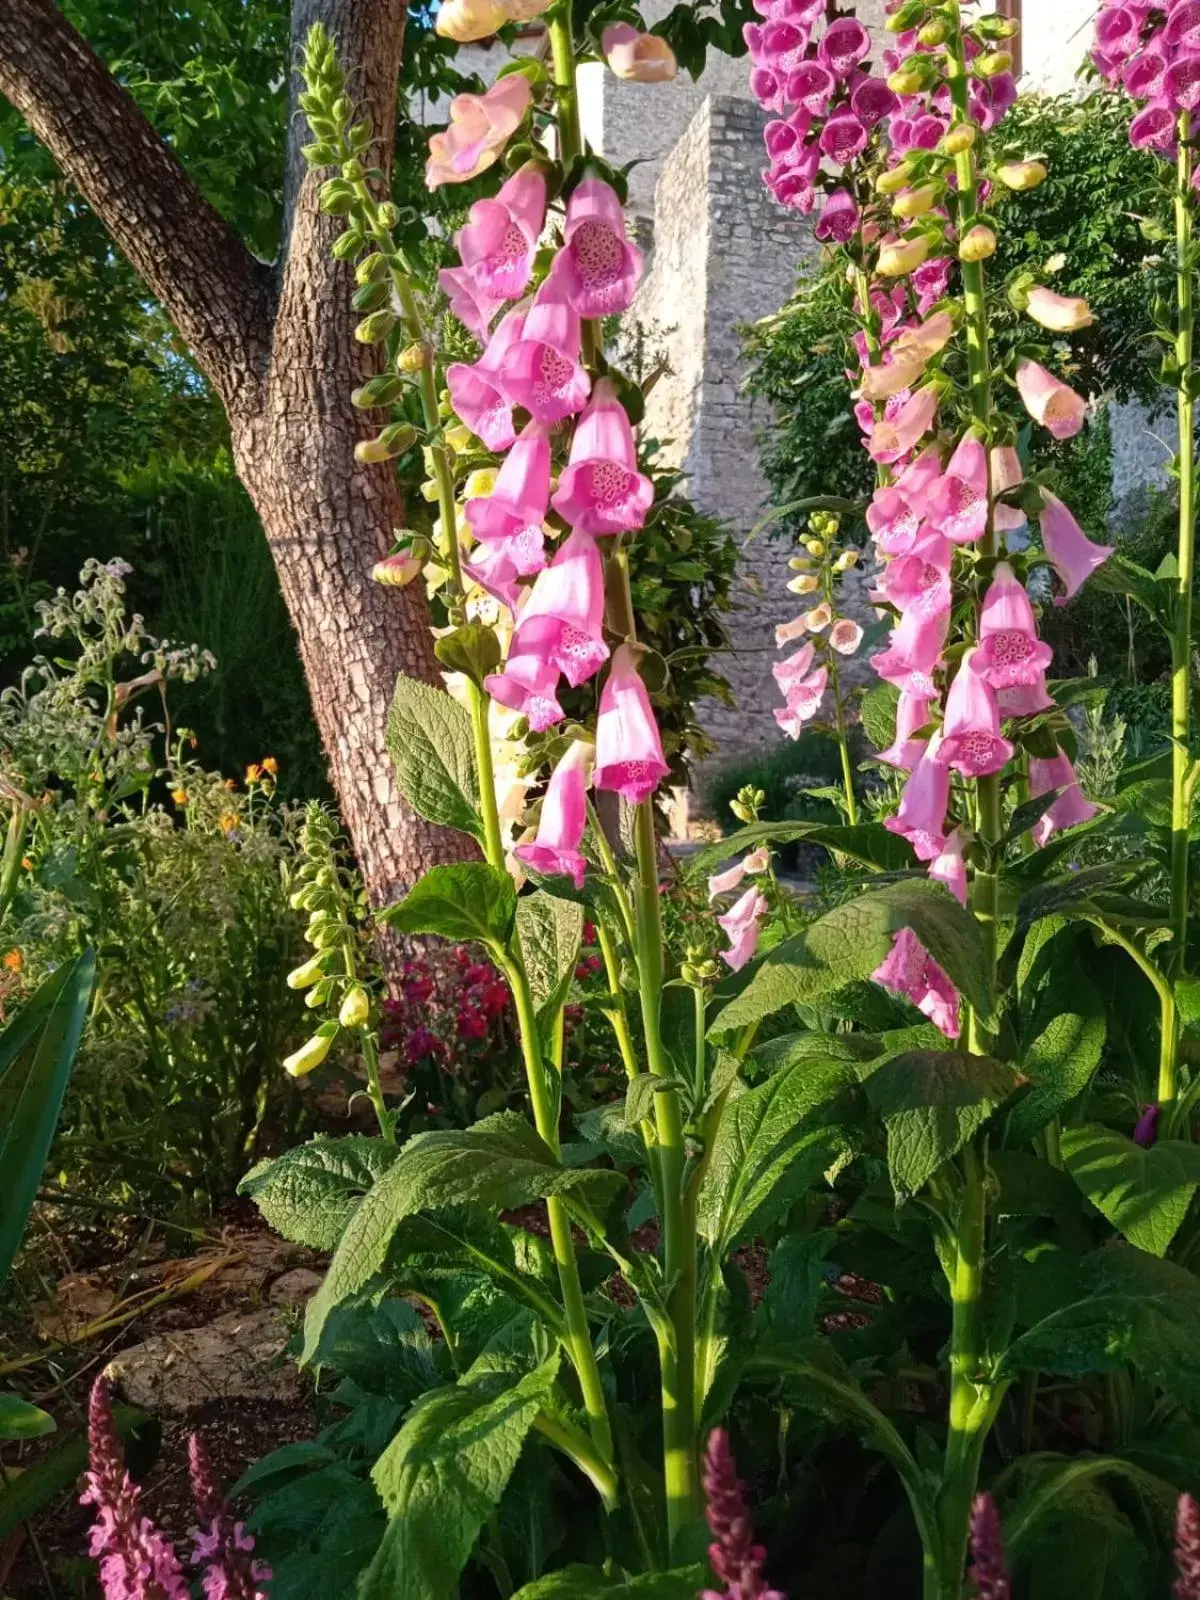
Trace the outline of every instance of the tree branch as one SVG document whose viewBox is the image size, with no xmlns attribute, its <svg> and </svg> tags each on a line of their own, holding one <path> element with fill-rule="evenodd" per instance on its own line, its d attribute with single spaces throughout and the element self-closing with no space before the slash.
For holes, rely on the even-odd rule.
<svg viewBox="0 0 1200 1600">
<path fill-rule="evenodd" d="M 158 298 L 229 410 L 243 409 L 266 363 L 270 334 L 271 277 L 205 198 L 129 95 L 50 0 L 4 0 L 0 12 L 0 92 L 14 104 L 112 234 L 115 241 Z"/>
</svg>

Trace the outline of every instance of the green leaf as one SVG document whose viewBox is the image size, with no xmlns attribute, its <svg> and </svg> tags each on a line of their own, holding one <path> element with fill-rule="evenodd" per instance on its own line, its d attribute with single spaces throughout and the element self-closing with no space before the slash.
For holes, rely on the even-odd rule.
<svg viewBox="0 0 1200 1600">
<path fill-rule="evenodd" d="M 55 1432 L 57 1427 L 55 1420 L 50 1414 L 14 1394 L 0 1393 L 0 1440 L 21 1440 L 39 1437 Z"/>
<path fill-rule="evenodd" d="M 469 713 L 447 693 L 401 674 L 398 678 L 388 720 L 386 742 L 401 792 L 419 814 L 431 821 L 482 838 L 482 824 L 479 813 L 479 785 L 475 762 L 473 732 Z"/>
<path fill-rule="evenodd" d="M 499 1396 L 466 1381 L 428 1396 L 414 1411 L 372 1470 L 372 1478 L 390 1518 L 383 1540 L 360 1583 L 358 1600 L 451 1600 L 458 1592 L 458 1581 L 481 1529 L 501 1499 L 533 1422 L 551 1395 L 558 1367 L 558 1352 Z"/>
<path fill-rule="evenodd" d="M 698 1217 L 700 1231 L 719 1259 L 748 1234 L 761 1232 L 815 1178 L 850 1149 L 847 1135 L 830 1110 L 843 1091 L 855 1082 L 855 1073 L 843 1061 L 803 1061 L 729 1101 L 720 1124 L 699 1198 Z"/>
<path fill-rule="evenodd" d="M 313 1364 L 351 1381 L 367 1394 L 378 1395 L 406 1405 L 444 1381 L 439 1373 L 430 1336 L 417 1312 L 405 1300 L 389 1297 L 376 1306 L 365 1304 L 336 1307 L 326 1322 Z"/>
<path fill-rule="evenodd" d="M 874 686 L 864 694 L 860 703 L 860 718 L 864 732 L 873 750 L 888 750 L 895 739 L 899 691 L 891 684 L 881 683 Z"/>
<path fill-rule="evenodd" d="M 339 1244 L 324 1281 L 307 1308 L 302 1363 L 313 1360 L 326 1318 L 334 1306 L 364 1291 L 387 1263 L 390 1244 L 404 1219 L 422 1212 L 465 1204 L 478 1204 L 497 1210 L 514 1209 L 546 1196 L 574 1191 L 589 1197 L 602 1206 L 625 1181 L 617 1172 L 563 1167 L 521 1114 L 508 1112 L 485 1119 L 467 1130 L 431 1132 L 411 1139 L 361 1202 Z"/>
<path fill-rule="evenodd" d="M 1143 1149 L 1124 1136 L 1096 1123 L 1064 1130 L 1060 1138 L 1064 1165 L 1084 1194 L 1128 1241 L 1153 1255 L 1163 1257 L 1186 1214 L 1200 1181 L 1200 1147 L 1181 1141 L 1162 1141 Z"/>
<path fill-rule="evenodd" d="M 1163 625 L 1167 625 L 1167 586 L 1161 583 L 1149 570 L 1115 551 L 1091 574 L 1092 588 L 1130 597 Z"/>
<path fill-rule="evenodd" d="M 811 1002 L 871 975 L 891 951 L 894 933 L 909 926 L 982 1019 L 992 1017 L 989 971 L 978 923 L 940 884 L 914 880 L 895 883 L 850 901 L 825 914 L 804 931 L 767 953 L 747 987 L 723 1008 L 709 1028 L 710 1035 L 721 1034 L 760 1020 L 789 1004 Z"/>
<path fill-rule="evenodd" d="M 952 1158 L 1016 1087 L 1016 1076 L 1010 1067 L 992 1058 L 951 1050 L 913 1050 L 889 1057 L 864 1080 L 868 1099 L 886 1126 L 889 1170 L 898 1201 L 911 1197 L 947 1161 Z"/>
<path fill-rule="evenodd" d="M 0 1489 L 0 1538 L 5 1537 L 71 1488 L 88 1463 L 88 1440 L 85 1432 L 75 1432 Z M 161 1428 L 157 1421 L 142 1411 L 117 1403 L 113 1409 L 117 1431 L 125 1443 L 131 1470 L 138 1476 L 154 1460 L 161 1438 Z"/>
<path fill-rule="evenodd" d="M 1017 1503 L 1010 1515 L 1019 1522 L 1013 1565 L 1027 1578 L 1029 1600 L 1055 1600 L 1068 1594 L 1072 1600 L 1141 1600 L 1154 1591 L 1150 1553 L 1143 1533 L 1119 1507 L 1090 1463 L 1064 1463 L 1060 1470 L 1066 1483 L 1039 1485 L 1031 1494 L 1049 1499 L 1044 1508 L 1034 1508 L 1027 1498 Z M 1114 1475 L 1121 1465 L 1113 1458 L 1104 1458 L 1108 1465 L 1099 1469 Z"/>
<path fill-rule="evenodd" d="M 382 1139 L 360 1136 L 319 1138 L 286 1151 L 281 1157 L 259 1163 L 241 1181 L 237 1191 L 252 1198 L 266 1221 L 286 1239 L 320 1250 L 333 1251 L 364 1194 L 399 1155 L 397 1148 Z"/>
<path fill-rule="evenodd" d="M 1093 911 L 1095 895 L 1115 886 L 1127 884 L 1141 869 L 1137 863 L 1125 861 L 1104 863 L 1037 884 L 1022 895 L 1017 907 L 1016 926 L 1019 931 L 1029 928 L 1042 918 L 1054 916 L 1070 916 L 1081 917 Z"/>
<path fill-rule="evenodd" d="M 842 826 L 800 821 L 753 823 L 695 854 L 687 863 L 687 874 L 693 878 L 710 873 L 742 852 L 763 843 L 780 844 L 802 841 L 844 854 L 870 867 L 889 872 L 907 871 L 914 866 L 912 851 L 907 842 L 877 823 Z"/>
<path fill-rule="evenodd" d="M 572 1565 L 548 1574 L 518 1589 L 511 1600 L 635 1600 L 693 1600 L 709 1579 L 707 1565 L 698 1565 L 661 1572 L 642 1573 L 629 1577 L 609 1577 L 601 1569 L 579 1565 Z"/>
<path fill-rule="evenodd" d="M 48 976 L 20 1013 L 0 1032 L 0 1283 L 5 1277 L 19 1247 L 45 1165 L 85 1021 L 95 973 L 96 953 L 90 950 Z"/>
<path fill-rule="evenodd" d="M 509 874 L 484 862 L 435 866 L 416 883 L 403 900 L 380 913 L 381 920 L 398 932 L 416 935 L 432 934 L 458 941 L 476 941 L 491 945 L 506 945 L 514 927 L 517 905 L 515 886 Z"/>
<path fill-rule="evenodd" d="M 672 1090 L 686 1090 L 690 1087 L 682 1078 L 667 1076 L 658 1076 L 648 1073 L 640 1073 L 629 1080 L 624 1107 L 624 1122 L 627 1129 L 635 1129 L 645 1119 L 654 1117 L 654 1098 L 656 1094 Z"/>
<path fill-rule="evenodd" d="M 583 910 L 580 904 L 539 891 L 519 897 L 516 912 L 516 930 L 535 1005 L 539 1011 L 554 1017 L 565 1002 L 577 964 L 583 929 Z"/>
<path fill-rule="evenodd" d="M 1038 996 L 1036 1011 L 1026 1032 L 1028 1040 L 1021 1050 L 1020 1068 L 1031 1084 L 1011 1109 L 1007 1126 L 1008 1140 L 1020 1144 L 1033 1136 L 1086 1088 L 1100 1062 L 1106 1036 L 1106 1019 L 1103 1003 L 1090 979 L 1078 965 L 1054 969 Z M 1066 949 L 1075 955 L 1075 942 L 1072 938 Z"/>
</svg>

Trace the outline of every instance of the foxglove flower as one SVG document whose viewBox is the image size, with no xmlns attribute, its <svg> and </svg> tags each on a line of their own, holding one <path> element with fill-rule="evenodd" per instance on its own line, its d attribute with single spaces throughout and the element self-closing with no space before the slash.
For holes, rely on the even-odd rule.
<svg viewBox="0 0 1200 1600">
<path fill-rule="evenodd" d="M 776 709 L 774 715 L 782 730 L 791 738 L 798 739 L 801 735 L 805 724 L 815 716 L 819 710 L 827 686 L 828 672 L 824 666 L 801 678 L 784 685 L 786 706 Z M 779 678 L 780 667 L 774 667 L 773 673 L 783 686 L 783 680 Z"/>
<path fill-rule="evenodd" d="M 911 393 L 889 416 L 891 402 L 882 419 L 875 422 L 868 443 L 868 453 L 875 462 L 888 464 L 895 463 L 908 454 L 920 441 L 933 425 L 939 405 L 938 391 L 930 386 Z"/>
<path fill-rule="evenodd" d="M 1113 548 L 1096 544 L 1089 540 L 1065 504 L 1044 488 L 1041 492 L 1043 502 L 1039 517 L 1045 553 L 1064 585 L 1064 594 L 1055 597 L 1055 605 L 1065 605 L 1078 591 L 1087 579 L 1112 553 Z"/>
<path fill-rule="evenodd" d="M 1018 507 L 1000 503 L 997 497 L 1023 483 L 1024 475 L 1019 456 L 1015 448 L 1011 446 L 996 446 L 990 452 L 991 489 L 994 498 L 993 511 L 993 527 L 998 531 L 1010 531 L 1024 526 L 1027 520 L 1023 511 Z"/>
<path fill-rule="evenodd" d="M 677 75 L 677 61 L 667 39 L 655 34 L 640 32 L 629 23 L 615 23 L 604 29 L 601 38 L 601 50 L 611 71 L 620 79 L 642 83 L 668 81 Z"/>
<path fill-rule="evenodd" d="M 1056 440 L 1071 438 L 1081 432 L 1086 414 L 1086 404 L 1082 397 L 1038 363 L 1026 358 L 1019 363 L 1016 370 L 1016 385 L 1021 399 L 1029 415 L 1048 430 Z"/>
<path fill-rule="evenodd" d="M 450 311 L 482 345 L 486 343 L 490 326 L 495 314 L 504 303 L 503 298 L 492 295 L 480 286 L 473 274 L 463 266 L 439 270 L 438 284 L 448 298 Z"/>
<path fill-rule="evenodd" d="M 943 535 L 954 544 L 975 542 L 986 530 L 988 514 L 988 456 L 984 445 L 976 434 L 968 431 L 959 442 L 941 478 L 931 491 L 929 501 L 929 517 Z"/>
<path fill-rule="evenodd" d="M 969 843 L 969 836 L 957 828 L 945 837 L 941 851 L 930 863 L 927 873 L 930 879 L 941 883 L 952 893 L 962 906 L 966 907 L 968 894 L 966 863 L 964 853 Z"/>
<path fill-rule="evenodd" d="M 520 305 L 508 313 L 497 326 L 483 354 L 475 364 L 453 363 L 447 367 L 446 378 L 453 409 L 462 422 L 493 452 L 506 451 L 515 439 L 511 402 L 501 377 L 513 349 L 523 337 L 526 309 Z"/>
<path fill-rule="evenodd" d="M 578 529 L 562 545 L 547 568 L 540 573 L 519 616 L 513 642 L 514 652 L 540 655 L 564 675 L 574 688 L 595 674 L 608 658 L 608 647 L 603 643 L 604 587 L 603 563 L 593 537 Z"/>
<path fill-rule="evenodd" d="M 770 861 L 769 852 L 766 846 L 761 846 L 735 862 L 723 872 L 708 877 L 708 896 L 710 901 L 740 886 L 745 876 L 749 874 L 757 874 L 767 870 Z"/>
<path fill-rule="evenodd" d="M 785 1600 L 783 1594 L 767 1587 L 763 1574 L 766 1553 L 763 1547 L 755 1543 L 750 1513 L 725 1431 L 716 1428 L 709 1436 L 705 1452 L 703 1475 L 706 1519 L 713 1538 L 708 1551 L 711 1567 L 723 1588 L 702 1591 L 700 1600 Z"/>
<path fill-rule="evenodd" d="M 877 754 L 877 760 L 900 769 L 911 770 L 916 766 L 926 751 L 927 741 L 913 737 L 915 733 L 930 721 L 929 709 L 931 702 L 928 697 L 908 692 L 901 692 L 897 706 L 895 738 L 891 746 Z"/>
<path fill-rule="evenodd" d="M 563 247 L 560 256 L 567 297 L 578 316 L 591 319 L 614 315 L 630 308 L 642 271 L 642 253 L 627 239 L 623 208 L 613 188 L 601 178 L 590 176 L 583 179 L 572 192 L 568 201 Z"/>
<path fill-rule="evenodd" d="M 950 770 L 940 758 L 941 734 L 934 733 L 905 785 L 898 813 L 886 819 L 884 825 L 887 830 L 907 840 L 919 860 L 932 861 L 941 855 L 946 845 L 945 822 L 950 790 Z"/>
<path fill-rule="evenodd" d="M 976 778 L 1000 771 L 1013 756 L 1013 745 L 1000 735 L 1000 714 L 995 692 L 980 672 L 979 649 L 973 649 L 964 656 L 947 695 L 939 759 L 967 778 Z"/>
<path fill-rule="evenodd" d="M 471 553 L 471 559 L 462 561 L 462 569 L 466 577 L 509 609 L 515 616 L 523 590 L 517 581 L 521 576 L 541 569 L 545 564 L 542 552 L 543 534 L 539 528 L 534 540 L 526 534 L 492 543 L 482 540 Z"/>
<path fill-rule="evenodd" d="M 207 1453 L 199 1436 L 193 1433 L 189 1440 L 189 1462 L 192 1491 L 200 1527 L 193 1531 L 192 1565 L 203 1569 L 203 1589 L 206 1600 L 268 1600 L 265 1586 L 271 1579 L 271 1570 L 264 1562 L 253 1560 L 254 1541 L 240 1521 L 235 1520 L 232 1510 L 217 1485 Z"/>
<path fill-rule="evenodd" d="M 1049 808 L 1037 821 L 1032 830 L 1032 838 L 1040 849 L 1054 833 L 1090 820 L 1096 815 L 1097 808 L 1083 796 L 1069 757 L 1061 750 L 1051 759 L 1029 758 L 1030 797 L 1035 798 L 1055 790 L 1061 791 Z"/>
<path fill-rule="evenodd" d="M 1140 1106 L 1139 1116 L 1132 1134 L 1132 1142 L 1142 1148 L 1151 1148 L 1156 1142 L 1161 1107 L 1155 1103 Z"/>
<path fill-rule="evenodd" d="M 575 429 L 568 462 L 552 502 L 559 514 L 574 528 L 594 535 L 609 535 L 640 528 L 653 501 L 654 489 L 651 479 L 638 471 L 636 448 L 628 415 L 610 379 L 604 378 L 597 381 L 594 392 Z"/>
<path fill-rule="evenodd" d="M 531 530 L 540 535 L 549 504 L 551 468 L 550 442 L 545 427 L 529 422 L 514 443 L 500 466 L 492 493 L 467 500 L 464 513 L 477 539 L 491 542 L 517 538 Z M 528 570 L 540 570 L 540 539 L 538 545 L 538 565 Z"/>
<path fill-rule="evenodd" d="M 846 243 L 853 237 L 859 225 L 859 210 L 852 196 L 847 190 L 839 188 L 833 191 L 826 197 L 820 217 L 814 229 L 815 236 L 823 242 Z"/>
<path fill-rule="evenodd" d="M 670 770 L 664 758 L 660 735 L 647 693 L 629 645 L 622 645 L 615 653 L 600 699 L 596 733 L 596 764 L 593 783 L 597 790 L 616 791 L 632 806 L 647 800 Z"/>
<path fill-rule="evenodd" d="M 983 677 L 996 690 L 1038 683 L 1052 661 L 1052 648 L 1038 639 L 1033 609 L 1025 589 L 1006 562 L 997 565 L 981 610 L 976 664 Z"/>
<path fill-rule="evenodd" d="M 907 927 L 895 933 L 890 953 L 872 975 L 872 980 L 902 998 L 906 998 L 948 1038 L 956 1039 L 960 1032 L 958 994 L 944 970 L 928 954 L 915 933 Z"/>
<path fill-rule="evenodd" d="M 532 100 L 532 84 L 522 73 L 512 73 L 497 80 L 484 95 L 459 94 L 450 101 L 450 122 L 445 132 L 433 135 L 429 142 L 429 156 L 426 167 L 426 185 L 431 190 L 444 184 L 467 182 L 490 168 L 525 117 Z"/>
<path fill-rule="evenodd" d="M 571 303 L 561 251 L 527 312 L 519 341 L 509 349 L 499 383 L 511 404 L 523 406 L 535 421 L 549 425 L 581 411 L 589 393 L 590 379 L 580 360 L 581 338 L 580 316 Z"/>
<path fill-rule="evenodd" d="M 535 840 L 517 845 L 514 851 L 515 857 L 541 875 L 571 877 L 577 890 L 583 889 L 587 863 L 579 849 L 586 826 L 586 793 L 592 748 L 582 741 L 574 741 L 554 769 L 543 800 Z"/>
<path fill-rule="evenodd" d="M 511 653 L 502 673 L 489 675 L 485 680 L 486 692 L 495 700 L 526 717 L 533 732 L 542 732 L 563 718 L 564 713 L 557 697 L 559 670 L 543 653 L 530 651 L 526 653 Z"/>
<path fill-rule="evenodd" d="M 532 162 L 515 173 L 504 183 L 495 197 L 478 200 L 470 209 L 467 223 L 455 236 L 455 244 L 465 269 L 487 295 L 503 299 L 514 299 L 523 294 L 530 280 L 537 243 L 545 218 L 547 191 L 544 175 Z"/>
<path fill-rule="evenodd" d="M 89 1554 L 99 1561 L 99 1578 L 105 1600 L 189 1600 L 189 1590 L 173 1545 L 140 1511 L 140 1493 L 125 1468 L 124 1454 L 113 1416 L 107 1381 L 101 1376 L 92 1386 L 88 1412 L 89 1466 L 80 1503 L 94 1506 L 97 1518 L 89 1533 Z"/>
<path fill-rule="evenodd" d="M 757 888 L 751 886 L 728 911 L 716 919 L 730 941 L 729 948 L 721 952 L 722 958 L 733 971 L 740 971 L 753 957 L 757 946 L 762 918 L 767 914 L 769 908 L 767 900 Z"/>
<path fill-rule="evenodd" d="M 1027 315 L 1041 326 L 1051 331 L 1063 333 L 1076 331 L 1094 324 L 1095 320 L 1085 299 L 1060 295 L 1043 286 L 1036 286 L 1028 291 L 1025 310 Z"/>
<path fill-rule="evenodd" d="M 877 674 L 904 692 L 932 699 L 935 692 L 933 675 L 943 664 L 942 653 L 948 632 L 949 610 L 927 615 L 917 606 L 902 614 L 899 624 L 893 629 L 887 650 L 870 659 Z"/>
<path fill-rule="evenodd" d="M 971 1561 L 968 1573 L 979 1600 L 1010 1600 L 1011 1585 L 1006 1562 L 1000 1518 L 994 1501 L 989 1494 L 979 1494 L 974 1500 L 971 1513 L 969 1538 Z"/>
</svg>

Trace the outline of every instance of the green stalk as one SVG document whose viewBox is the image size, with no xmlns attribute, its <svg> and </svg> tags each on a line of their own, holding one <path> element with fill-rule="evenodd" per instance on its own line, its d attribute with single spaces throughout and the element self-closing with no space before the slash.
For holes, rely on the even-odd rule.
<svg viewBox="0 0 1200 1600">
<path fill-rule="evenodd" d="M 1185 971 L 1188 912 L 1188 861 L 1191 806 L 1189 788 L 1191 633 L 1195 561 L 1196 475 L 1194 436 L 1193 361 L 1194 315 L 1191 254 L 1193 249 L 1191 119 L 1185 110 L 1179 116 L 1175 198 L 1177 327 L 1175 346 L 1179 451 L 1178 579 L 1172 643 L 1172 819 L 1170 889 L 1172 944 L 1168 955 L 1170 976 L 1178 979 Z M 1162 1002 L 1158 1101 L 1170 1111 L 1178 1095 L 1178 1016 L 1173 986 L 1168 987 Z"/>
<path fill-rule="evenodd" d="M 942 1479 L 941 1517 L 944 1542 L 944 1581 L 947 1600 L 957 1600 L 962 1591 L 971 1505 L 975 1495 L 982 1438 L 976 1437 L 976 1413 L 979 1390 L 974 1380 L 980 1366 L 979 1320 L 985 1242 L 986 1194 L 982 1167 L 974 1144 L 967 1145 L 963 1158 L 963 1187 L 955 1236 L 956 1266 L 951 1284 L 952 1326 L 950 1349 L 950 1381 L 949 1425 Z"/>
<path fill-rule="evenodd" d="M 361 1048 L 368 1081 L 367 1094 L 376 1116 L 380 1135 L 390 1143 L 395 1143 L 395 1118 L 387 1109 L 380 1074 L 378 1050 L 374 1031 L 368 1026 L 361 1030 Z M 353 935 L 348 933 L 342 947 L 344 972 L 351 985 L 357 984 L 357 967 L 353 943 Z"/>
<path fill-rule="evenodd" d="M 9 819 L 2 858 L 0 858 L 0 919 L 4 916 L 15 894 L 22 866 L 25 842 L 32 813 L 26 803 L 16 799 Z"/>
<path fill-rule="evenodd" d="M 685 1152 L 683 1112 L 678 1092 L 668 1088 L 654 1097 L 664 1274 L 667 1282 L 671 1336 L 660 1341 L 664 1468 L 668 1537 L 673 1549 L 683 1531 L 699 1520 L 700 1499 L 694 1411 L 696 1231 L 684 1191 Z M 661 999 L 665 970 L 653 798 L 638 806 L 635 827 L 638 881 L 634 911 L 634 938 L 647 1065 L 652 1075 L 671 1076 L 661 1038 Z M 561 0 L 549 19 L 551 57 L 558 102 L 559 153 L 565 171 L 584 154 L 579 108 L 570 0 Z M 614 538 L 607 573 L 607 624 L 620 639 L 636 640 L 626 554 Z M 583 360 L 595 372 L 602 354 L 600 328 L 592 321 L 583 322 Z"/>
</svg>

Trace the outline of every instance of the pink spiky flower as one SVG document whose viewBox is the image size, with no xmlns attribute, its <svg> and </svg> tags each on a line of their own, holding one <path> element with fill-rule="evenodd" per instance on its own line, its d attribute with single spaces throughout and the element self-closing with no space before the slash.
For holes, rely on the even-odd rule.
<svg viewBox="0 0 1200 1600">
<path fill-rule="evenodd" d="M 763 1573 L 766 1551 L 755 1539 L 749 1510 L 725 1429 L 715 1429 L 709 1436 L 705 1454 L 703 1473 L 707 1523 L 714 1537 L 709 1547 L 710 1564 L 722 1588 L 702 1591 L 701 1600 L 784 1600 L 784 1595 L 767 1587 Z"/>
<path fill-rule="evenodd" d="M 253 1559 L 254 1542 L 241 1521 L 236 1520 L 231 1507 L 217 1484 L 208 1455 L 199 1436 L 193 1433 L 189 1439 L 189 1462 L 192 1491 L 200 1526 L 193 1531 L 192 1565 L 203 1570 L 203 1587 L 206 1600 L 268 1600 L 265 1586 L 271 1579 L 271 1569 L 264 1563 Z"/>
<path fill-rule="evenodd" d="M 513 854 L 533 871 L 550 876 L 571 876 L 578 891 L 583 888 L 587 863 L 579 848 L 586 828 L 586 791 L 593 748 L 582 741 L 574 741 L 555 767 L 544 796 L 536 835 L 533 840 L 516 846 Z"/>
<path fill-rule="evenodd" d="M 1177 1576 L 1172 1592 L 1177 1600 L 1200 1600 L 1200 1505 L 1191 1495 L 1184 1493 L 1179 1498 L 1176 1521 L 1175 1555 Z"/>
<path fill-rule="evenodd" d="M 991 1495 L 984 1493 L 976 1496 L 972 1508 L 970 1522 L 970 1541 L 971 1563 L 968 1574 L 974 1586 L 978 1600 L 1010 1600 L 1011 1586 L 1005 1555 L 1001 1522 L 997 1508 Z"/>
</svg>

